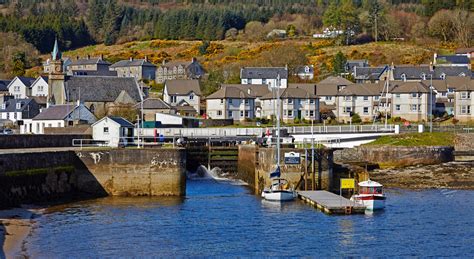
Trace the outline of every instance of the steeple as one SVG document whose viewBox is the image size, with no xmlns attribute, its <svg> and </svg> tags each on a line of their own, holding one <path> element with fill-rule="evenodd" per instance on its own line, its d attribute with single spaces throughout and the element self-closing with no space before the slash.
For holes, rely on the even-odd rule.
<svg viewBox="0 0 474 259">
<path fill-rule="evenodd" d="M 53 52 L 51 53 L 52 57 L 52 60 L 60 60 L 61 58 L 61 52 L 59 50 L 57 38 L 56 37 L 53 49 Z"/>
</svg>

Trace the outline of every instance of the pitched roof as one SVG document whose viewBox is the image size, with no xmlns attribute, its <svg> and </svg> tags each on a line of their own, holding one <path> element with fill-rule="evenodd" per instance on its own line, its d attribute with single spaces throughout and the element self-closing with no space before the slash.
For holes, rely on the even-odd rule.
<svg viewBox="0 0 474 259">
<path fill-rule="evenodd" d="M 254 96 L 255 97 L 261 97 L 269 93 L 270 91 L 268 85 L 264 84 L 221 84 L 221 88 L 228 87 L 235 87 L 241 89 L 241 90 L 247 92 L 248 94 L 250 89 L 250 95 Z"/>
<path fill-rule="evenodd" d="M 314 72 L 314 66 L 312 65 L 306 65 L 304 66 L 300 66 L 295 69 L 297 75 L 300 74 L 308 74 L 306 73 L 313 74 Z"/>
<path fill-rule="evenodd" d="M 312 93 L 308 92 L 306 88 L 300 88 L 295 86 L 295 87 L 280 89 L 280 98 L 283 99 L 293 98 L 304 99 L 317 99 L 318 97 Z M 273 99 L 274 94 L 271 91 L 270 93 L 263 97 L 261 98 L 264 99 Z"/>
<path fill-rule="evenodd" d="M 119 124 L 122 128 L 123 127 L 133 128 L 134 126 L 133 124 L 124 118 L 122 117 L 106 117 L 108 118 Z"/>
<path fill-rule="evenodd" d="M 319 96 L 336 96 L 339 90 L 339 86 L 335 84 L 317 84 L 316 87 L 316 95 Z"/>
<path fill-rule="evenodd" d="M 70 64 L 71 66 L 80 65 L 84 65 L 99 64 L 110 65 L 110 63 L 106 61 L 105 62 L 102 58 L 98 57 L 99 58 L 87 58 L 72 60 L 71 64 Z"/>
<path fill-rule="evenodd" d="M 36 79 L 34 78 L 28 77 L 19 76 L 15 77 L 18 78 L 26 87 L 30 87 L 31 85 Z"/>
<path fill-rule="evenodd" d="M 299 88 L 304 89 L 309 93 L 314 94 L 312 95 L 316 94 L 316 84 L 312 83 L 290 83 L 289 85 L 288 83 L 288 88 Z"/>
<path fill-rule="evenodd" d="M 429 86 L 428 86 L 421 82 L 400 82 L 394 81 L 396 82 L 391 82 L 391 85 L 393 85 L 393 88 L 389 91 L 392 93 L 429 93 Z"/>
<path fill-rule="evenodd" d="M 469 47 L 471 48 L 460 48 L 456 49 L 455 53 L 458 54 L 464 54 L 472 52 L 474 52 L 474 47 Z"/>
<path fill-rule="evenodd" d="M 181 61 L 177 60 L 179 61 L 173 61 L 167 62 L 164 64 L 159 65 L 159 67 L 161 67 L 172 68 L 176 66 L 180 66 L 180 65 L 184 67 L 190 66 L 189 65 L 193 62 L 191 61 Z"/>
<path fill-rule="evenodd" d="M 287 79 L 288 77 L 288 70 L 284 67 L 243 67 L 241 70 L 240 75 L 241 79 L 276 79 L 278 75 L 279 75 L 281 79 Z"/>
<path fill-rule="evenodd" d="M 242 88 L 230 86 L 226 86 L 228 87 L 223 87 L 217 91 L 207 97 L 206 99 L 222 99 L 227 98 L 246 99 L 255 99 L 255 96 L 250 94 Z"/>
<path fill-rule="evenodd" d="M 63 120 L 71 113 L 77 108 L 77 106 L 72 104 L 67 104 L 69 105 L 55 105 L 51 106 L 46 109 L 45 109 L 39 114 L 35 117 L 34 116 L 33 120 Z"/>
<path fill-rule="evenodd" d="M 159 98 L 148 98 L 143 101 L 143 108 L 146 109 L 172 109 L 172 107 L 168 104 Z M 135 105 L 136 108 L 140 108 L 141 106 L 141 102 Z"/>
<path fill-rule="evenodd" d="M 135 79 L 131 78 L 91 76 L 77 77 L 69 77 L 65 82 L 66 93 L 68 101 L 76 101 L 80 99 L 83 102 L 113 102 L 120 96 L 123 91 L 127 93 L 131 98 L 137 102 L 141 101 L 139 88 Z"/>
<path fill-rule="evenodd" d="M 11 80 L 0 80 L 0 91 L 8 91 L 8 85 L 10 84 Z"/>
<path fill-rule="evenodd" d="M 378 67 L 361 67 L 357 66 L 355 67 L 354 68 L 354 76 L 356 79 L 369 80 L 378 80 L 383 73 L 388 69 L 388 66 Z"/>
<path fill-rule="evenodd" d="M 318 85 L 321 84 L 327 84 L 344 85 L 350 85 L 354 83 L 342 77 L 340 77 L 330 76 L 325 79 L 319 82 Z"/>
<path fill-rule="evenodd" d="M 72 70 L 72 74 L 75 76 L 111 76 L 116 77 L 117 75 L 117 71 L 103 70 L 96 70 L 98 71 L 92 70 Z"/>
<path fill-rule="evenodd" d="M 200 85 L 198 80 L 188 80 L 182 79 L 184 80 L 178 79 L 180 80 L 166 80 L 165 83 L 165 88 L 167 89 L 167 93 L 170 95 L 187 95 L 191 92 L 194 92 L 196 95 L 201 96 L 201 94 Z"/>
<path fill-rule="evenodd" d="M 133 59 L 131 60 L 122 60 L 115 63 L 110 66 L 110 68 L 123 67 L 141 66 L 156 67 L 155 65 L 149 62 L 145 59 Z"/>
<path fill-rule="evenodd" d="M 0 106 L 0 112 L 21 112 L 26 109 L 27 106 L 32 102 L 34 102 L 33 99 L 9 99 L 9 100 L 5 102 L 5 109 L 1 109 L 4 108 Z M 17 105 L 19 103 L 21 103 L 21 106 L 18 110 Z"/>
<path fill-rule="evenodd" d="M 382 83 L 363 83 L 359 84 L 356 84 L 350 85 L 346 87 L 337 93 L 337 95 L 344 96 L 379 96 L 381 93 L 383 89 L 384 84 Z"/>
<path fill-rule="evenodd" d="M 413 66 L 398 66 L 394 67 L 393 72 L 393 76 L 395 80 L 403 80 L 402 74 L 403 76 L 404 74 L 407 80 L 421 80 L 425 75 L 425 79 L 429 79 L 431 73 L 433 75 L 433 79 L 438 79 L 442 77 L 442 75 L 447 76 L 459 76 L 463 75 L 471 78 L 472 73 L 467 66 L 435 66 L 431 72 L 430 70 L 430 66 L 428 65 Z"/>
<path fill-rule="evenodd" d="M 467 56 L 461 55 L 438 55 L 436 59 L 437 63 L 442 63 L 459 64 L 470 64 L 470 60 Z"/>
</svg>

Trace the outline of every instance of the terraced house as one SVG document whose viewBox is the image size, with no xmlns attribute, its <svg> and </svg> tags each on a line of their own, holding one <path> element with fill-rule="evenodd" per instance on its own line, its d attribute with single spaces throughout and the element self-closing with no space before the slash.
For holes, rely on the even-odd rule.
<svg viewBox="0 0 474 259">
<path fill-rule="evenodd" d="M 138 80 L 155 80 L 156 66 L 148 61 L 147 57 L 144 59 L 135 59 L 131 58 L 128 60 L 122 60 L 115 63 L 110 66 L 110 71 L 116 71 L 118 77 L 132 77 Z"/>
<path fill-rule="evenodd" d="M 455 89 L 455 118 L 462 122 L 474 121 L 474 80 L 470 79 L 471 80 L 467 80 L 459 81 Z"/>
<path fill-rule="evenodd" d="M 391 106 L 391 113 L 392 117 L 399 117 L 411 121 L 429 121 L 429 116 L 432 110 L 434 111 L 436 98 L 434 94 L 430 96 L 430 91 L 429 86 L 421 82 L 404 82 L 396 81 L 394 82 L 390 82 Z"/>
<path fill-rule="evenodd" d="M 195 57 L 190 61 L 173 61 L 167 63 L 165 59 L 162 64 L 157 68 L 156 73 L 156 83 L 163 83 L 167 80 L 186 79 L 200 79 L 205 73 L 205 71 L 201 65 Z"/>
<path fill-rule="evenodd" d="M 337 108 L 335 114 L 337 118 L 340 122 L 349 122 L 351 119 L 351 114 L 357 113 L 363 121 L 372 121 L 377 115 L 378 117 L 380 111 L 384 111 L 384 108 L 380 107 L 380 98 L 383 87 L 383 83 L 366 83 L 364 84 L 356 84 L 350 85 L 341 90 L 337 93 L 336 104 Z"/>
<path fill-rule="evenodd" d="M 175 108 L 178 114 L 188 116 L 194 116 L 200 114 L 200 110 L 201 94 L 200 85 L 198 80 L 167 80 L 164 87 L 163 94 L 163 100 L 174 108 Z"/>
<path fill-rule="evenodd" d="M 235 121 L 242 121 L 246 119 L 251 119 L 255 118 L 255 102 L 256 96 L 248 89 L 234 85 L 222 85 L 220 89 L 206 98 L 207 107 L 206 112 L 208 117 L 212 119 L 232 119 Z"/>
</svg>

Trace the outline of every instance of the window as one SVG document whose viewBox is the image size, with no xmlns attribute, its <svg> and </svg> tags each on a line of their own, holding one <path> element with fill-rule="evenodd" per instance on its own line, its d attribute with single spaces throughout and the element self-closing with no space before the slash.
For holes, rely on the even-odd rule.
<svg viewBox="0 0 474 259">
<path fill-rule="evenodd" d="M 247 80 L 247 84 L 251 84 L 252 83 L 252 79 L 248 78 Z"/>
<path fill-rule="evenodd" d="M 175 96 L 171 96 L 170 99 L 171 97 L 171 102 L 174 103 L 177 101 L 177 97 Z"/>
<path fill-rule="evenodd" d="M 470 92 L 461 92 L 461 99 L 470 99 L 470 94 L 471 96 Z"/>
<path fill-rule="evenodd" d="M 1 107 L 4 111 L 6 108 L 6 104 L 4 102 Z"/>
<path fill-rule="evenodd" d="M 427 74 L 423 73 L 421 75 L 422 80 L 426 80 L 426 75 Z"/>
<path fill-rule="evenodd" d="M 411 96 L 413 98 L 420 98 L 421 97 L 421 93 L 412 93 Z"/>
<path fill-rule="evenodd" d="M 310 117 L 314 117 L 314 111 L 312 109 L 310 112 Z"/>
<path fill-rule="evenodd" d="M 244 117 L 244 111 L 240 111 L 240 116 L 243 117 Z"/>
<path fill-rule="evenodd" d="M 398 93 L 395 95 L 396 98 L 400 98 L 401 96 L 402 95 Z"/>
<path fill-rule="evenodd" d="M 343 113 L 350 113 L 352 111 L 352 107 L 343 107 Z"/>
<path fill-rule="evenodd" d="M 95 108 L 94 104 L 91 104 L 89 109 L 91 113 L 95 113 Z"/>
<path fill-rule="evenodd" d="M 447 96 L 447 93 L 446 92 L 442 92 L 441 94 L 443 97 Z"/>
<path fill-rule="evenodd" d="M 368 101 L 369 97 L 368 99 L 368 96 L 363 96 L 363 100 L 366 101 Z"/>
<path fill-rule="evenodd" d="M 464 105 L 462 106 L 461 107 L 461 114 L 470 114 L 471 112 L 471 106 L 469 105 Z"/>
<path fill-rule="evenodd" d="M 307 109 L 305 112 L 305 116 L 308 116 L 309 115 L 309 111 Z"/>
<path fill-rule="evenodd" d="M 262 79 L 262 84 L 266 84 L 267 83 L 267 79 Z"/>
<path fill-rule="evenodd" d="M 454 92 L 454 88 L 448 88 L 447 91 L 449 93 L 453 93 Z"/>
<path fill-rule="evenodd" d="M 22 105 L 22 104 L 23 103 L 19 102 L 17 103 L 16 104 L 16 109 L 21 109 Z"/>
<path fill-rule="evenodd" d="M 232 118 L 233 116 L 233 112 L 232 111 L 228 111 L 228 117 Z"/>
<path fill-rule="evenodd" d="M 330 96 L 325 96 L 325 100 L 332 100 L 332 97 Z"/>
<path fill-rule="evenodd" d="M 346 101 L 351 101 L 352 99 L 352 97 L 350 96 L 345 96 L 344 99 Z"/>
<path fill-rule="evenodd" d="M 245 104 L 248 105 L 249 103 L 249 99 L 245 99 Z"/>
<path fill-rule="evenodd" d="M 414 104 L 416 105 L 410 105 L 410 109 L 412 112 L 416 112 L 420 110 L 421 106 L 422 105 L 418 105 Z"/>
<path fill-rule="evenodd" d="M 395 107 L 396 111 L 400 111 L 401 110 L 401 106 L 399 104 L 395 105 Z"/>
<path fill-rule="evenodd" d="M 189 97 L 190 100 L 193 100 L 194 99 L 194 95 L 192 93 Z"/>
<path fill-rule="evenodd" d="M 220 99 L 220 103 L 223 104 L 224 103 L 224 99 Z"/>
<path fill-rule="evenodd" d="M 293 115 L 293 111 L 292 110 L 288 110 L 288 117 L 292 117 Z"/>
<path fill-rule="evenodd" d="M 248 118 L 249 118 L 249 111 L 245 111 L 245 117 Z"/>
<path fill-rule="evenodd" d="M 222 111 L 220 110 L 218 110 L 217 113 L 218 116 L 222 116 Z"/>
<path fill-rule="evenodd" d="M 401 77 L 403 81 L 406 81 L 406 74 L 402 74 Z"/>
<path fill-rule="evenodd" d="M 293 99 L 289 98 L 288 100 L 287 98 L 287 103 L 290 104 L 294 103 L 293 102 Z"/>
<path fill-rule="evenodd" d="M 363 109 L 363 113 L 366 114 L 370 113 L 369 112 L 369 107 L 364 107 Z"/>
<path fill-rule="evenodd" d="M 314 104 L 314 99 L 310 99 L 309 102 L 310 104 Z"/>
<path fill-rule="evenodd" d="M 103 133 L 106 134 L 110 133 L 109 132 L 109 127 L 104 127 L 103 129 Z"/>
<path fill-rule="evenodd" d="M 380 98 L 380 96 L 375 96 L 374 98 L 375 100 L 379 100 Z"/>
</svg>

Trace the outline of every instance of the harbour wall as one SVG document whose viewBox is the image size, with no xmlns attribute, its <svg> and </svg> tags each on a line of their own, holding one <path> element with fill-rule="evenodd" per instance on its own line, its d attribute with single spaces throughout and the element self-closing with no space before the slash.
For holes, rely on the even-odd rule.
<svg viewBox="0 0 474 259">
<path fill-rule="evenodd" d="M 380 167 L 403 167 L 417 165 L 427 165 L 438 164 L 453 161 L 454 157 L 453 152 L 455 147 L 445 146 L 418 146 L 414 147 L 396 146 L 360 146 L 360 147 L 337 150 L 334 153 L 334 161 L 337 163 L 355 163 L 366 162 L 376 164 Z"/>
<path fill-rule="evenodd" d="M 64 199 L 76 199 L 102 197 L 107 195 L 128 196 L 153 196 L 166 195 L 181 196 L 185 195 L 186 178 L 185 173 L 185 153 L 183 149 L 103 149 L 105 150 L 82 151 L 71 151 L 20 153 L 4 154 L 0 155 L 0 208 L 17 206 L 24 203 L 47 202 L 56 201 Z"/>
<path fill-rule="evenodd" d="M 456 151 L 474 151 L 474 133 L 459 133 L 461 134 L 456 134 L 456 136 L 454 142 L 454 147 Z"/>
<path fill-rule="evenodd" d="M 40 135 L 0 135 L 0 149 L 8 149 L 31 148 L 56 147 L 71 147 L 73 139 L 92 139 L 92 135 L 88 134 L 64 134 L 60 135 L 54 134 L 44 134 Z"/>
<path fill-rule="evenodd" d="M 254 145 L 239 145 L 238 168 L 237 178 L 246 182 L 257 194 L 261 192 L 265 186 L 270 184 L 269 174 L 275 169 L 275 165 L 276 150 L 273 148 L 261 148 Z M 307 164 L 305 160 L 305 149 L 281 148 L 281 154 L 280 164 L 281 172 L 281 177 L 286 179 L 297 188 L 304 189 L 305 183 L 303 175 L 307 171 L 311 171 L 310 157 Z M 319 155 L 321 163 L 316 162 L 319 160 L 315 158 L 315 184 L 318 189 L 324 189 L 328 190 L 332 189 L 332 177 L 333 171 L 332 150 L 321 149 Z M 287 152 L 292 152 L 299 153 L 301 159 L 299 164 L 285 164 L 283 155 Z M 312 186 L 312 177 L 308 176 L 307 186 Z M 317 169 L 321 166 L 321 170 Z M 305 169 L 306 165 L 309 168 Z"/>
</svg>

